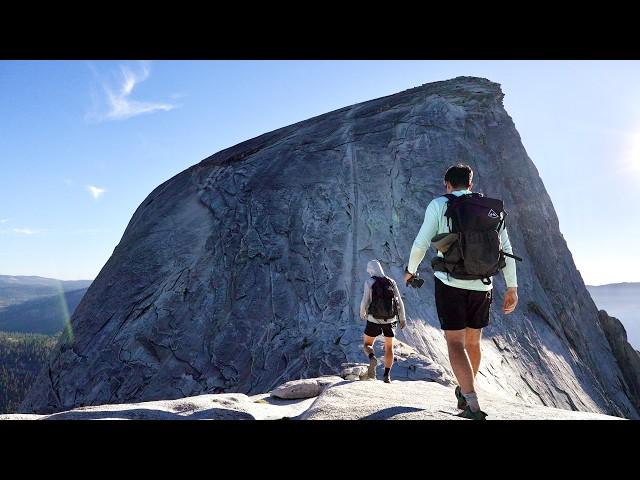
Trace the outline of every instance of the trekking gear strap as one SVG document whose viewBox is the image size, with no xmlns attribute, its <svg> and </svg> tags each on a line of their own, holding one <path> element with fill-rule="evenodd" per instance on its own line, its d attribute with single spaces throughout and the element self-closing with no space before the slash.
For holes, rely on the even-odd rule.
<svg viewBox="0 0 640 480">
<path fill-rule="evenodd" d="M 501 250 L 501 253 L 506 256 L 510 257 L 518 261 L 523 261 L 523 259 L 521 257 L 511 254 L 505 252 Z"/>
<path fill-rule="evenodd" d="M 442 196 L 446 197 L 448 200 L 447 205 L 447 209 L 448 207 L 450 202 L 454 200 L 457 196 L 453 194 L 449 193 Z M 447 221 L 447 225 L 450 232 L 452 231 L 451 224 L 450 225 L 451 218 L 450 216 L 446 216 Z"/>
</svg>

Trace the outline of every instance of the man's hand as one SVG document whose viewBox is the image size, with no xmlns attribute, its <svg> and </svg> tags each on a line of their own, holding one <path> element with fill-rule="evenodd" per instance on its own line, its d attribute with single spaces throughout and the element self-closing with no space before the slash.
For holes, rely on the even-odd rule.
<svg viewBox="0 0 640 480">
<path fill-rule="evenodd" d="M 402 331 L 406 326 L 406 321 L 404 322 L 400 322 L 400 327 Z"/>
<path fill-rule="evenodd" d="M 518 301 L 517 288 L 515 287 L 507 288 L 504 298 L 503 309 L 504 314 L 509 314 L 513 312 L 517 305 Z"/>
<path fill-rule="evenodd" d="M 409 284 L 408 283 L 414 276 L 415 275 L 405 272 L 404 278 L 405 284 Z"/>
<path fill-rule="evenodd" d="M 360 316 L 361 320 L 367 320 L 367 314 L 364 310 L 360 310 Z"/>
</svg>

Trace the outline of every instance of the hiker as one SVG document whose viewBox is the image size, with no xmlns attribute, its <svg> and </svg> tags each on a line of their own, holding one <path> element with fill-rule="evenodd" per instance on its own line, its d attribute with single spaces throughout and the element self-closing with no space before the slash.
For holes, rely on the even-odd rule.
<svg viewBox="0 0 640 480">
<path fill-rule="evenodd" d="M 370 260 L 367 265 L 367 272 L 372 276 L 364 282 L 364 292 L 360 307 L 360 318 L 367 321 L 364 333 L 364 350 L 370 361 L 368 371 L 368 378 L 376 380 L 376 368 L 378 361 L 374 353 L 373 345 L 377 337 L 382 334 L 385 338 L 384 351 L 384 383 L 391 383 L 390 371 L 394 362 L 393 340 L 399 319 L 401 330 L 406 326 L 405 309 L 396 282 L 385 275 L 381 265 L 378 260 Z"/>
<path fill-rule="evenodd" d="M 427 207 L 423 223 L 414 241 L 404 278 L 408 286 L 417 280 L 417 270 L 431 243 L 439 250 L 431 262 L 434 273 L 436 310 L 447 344 L 450 363 L 459 385 L 455 390 L 461 417 L 485 421 L 487 414 L 480 409 L 474 381 L 480 365 L 481 355 L 480 341 L 483 328 L 489 324 L 490 307 L 493 299 L 491 276 L 503 272 L 507 288 L 502 309 L 505 314 L 513 312 L 518 302 L 515 259 L 523 260 L 513 254 L 512 249 L 504 222 L 506 213 L 503 209 L 503 202 L 472 192 L 473 171 L 468 165 L 460 164 L 449 167 L 443 179 L 447 194 L 433 199 Z"/>
</svg>

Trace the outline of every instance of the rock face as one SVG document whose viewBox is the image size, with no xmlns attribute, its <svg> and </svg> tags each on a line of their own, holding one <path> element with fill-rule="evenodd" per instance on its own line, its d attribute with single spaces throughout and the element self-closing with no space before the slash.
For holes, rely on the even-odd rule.
<svg viewBox="0 0 640 480">
<path fill-rule="evenodd" d="M 419 380 L 434 381 L 446 386 L 454 385 L 453 377 L 440 365 L 437 364 L 427 357 L 418 353 L 417 351 L 398 339 L 394 340 L 394 355 L 393 378 L 405 380 Z M 363 380 L 368 379 L 368 363 L 356 362 L 347 362 L 341 364 L 340 369 L 341 369 L 340 376 L 348 380 Z M 382 376 L 384 369 L 384 364 L 381 360 L 377 367 L 376 375 L 378 379 Z M 383 358 L 384 354 L 384 345 L 378 345 L 382 348 L 375 348 L 376 354 Z"/>
<path fill-rule="evenodd" d="M 444 387 L 435 382 L 407 381 L 392 381 L 390 385 L 377 380 L 370 382 L 346 382 L 335 384 L 323 392 L 309 408 L 296 418 L 300 420 L 467 420 L 456 416 L 462 411 L 457 409 L 453 389 Z M 618 417 L 546 407 L 538 405 L 525 405 L 520 402 L 493 395 L 489 392 L 479 390 L 482 410 L 488 414 L 487 420 L 619 420 Z"/>
<path fill-rule="evenodd" d="M 600 309 L 599 314 L 600 325 L 603 329 L 624 378 L 624 385 L 629 388 L 626 391 L 627 395 L 634 400 L 635 407 L 640 411 L 640 353 L 633 348 L 627 341 L 627 334 L 625 329 L 621 322 L 616 318 L 609 316 L 606 311 Z"/>
<path fill-rule="evenodd" d="M 507 225 L 515 252 L 526 260 L 518 266 L 520 305 L 515 313 L 504 317 L 498 308 L 505 286 L 502 276 L 496 278 L 496 305 L 483 341 L 484 353 L 479 385 L 526 403 L 639 418 L 633 399 L 598 320 L 598 314 L 562 236 L 550 198 L 503 105 L 500 85 L 481 78 L 462 77 L 430 84 L 341 109 L 259 136 L 213 155 L 157 187 L 137 209 L 120 242 L 72 316 L 73 333 L 63 339 L 22 406 L 24 412 L 51 412 L 86 405 L 179 398 L 206 393 L 269 391 L 284 381 L 339 373 L 342 363 L 367 361 L 360 347 L 363 324 L 358 315 L 367 261 L 376 257 L 398 284 L 429 200 L 442 193 L 443 172 L 454 162 L 468 162 L 475 170 L 475 190 L 503 199 L 508 213 Z M 415 351 L 411 374 L 428 378 L 438 366 L 446 383 L 452 376 L 434 306 L 429 253 L 420 269 L 427 280 L 419 291 L 401 286 L 409 324 L 397 337 Z"/>
<path fill-rule="evenodd" d="M 84 407 L 48 415 L 14 414 L 0 415 L 0 420 L 240 420 L 406 420 L 465 420 L 456 416 L 460 411 L 455 408 L 456 402 L 452 388 L 445 387 L 435 382 L 413 381 L 396 381 L 386 384 L 381 381 L 339 381 L 330 384 L 315 398 L 283 400 L 265 394 L 252 396 L 237 393 L 202 395 L 175 400 L 155 401 L 126 404 L 114 404 Z M 482 400 L 482 409 L 489 415 L 488 420 L 621 420 L 617 417 L 587 412 L 578 412 L 535 405 L 527 405 L 514 400 L 510 400 L 479 389 Z M 327 377 L 294 381 L 310 384 L 322 383 Z"/>
<path fill-rule="evenodd" d="M 163 400 L 124 404 L 113 404 L 81 407 L 67 411 L 46 415 L 20 414 L 10 414 L 0 415 L 0 420 L 268 420 L 289 419 L 301 415 L 313 402 L 315 398 L 300 400 L 282 400 L 264 395 L 248 396 L 237 392 L 227 394 L 218 394 L 202 395 L 174 400 Z"/>
<path fill-rule="evenodd" d="M 624 283 L 611 284 L 595 286 L 586 286 L 591 296 L 599 310 L 605 310 L 609 315 L 619 319 L 625 328 L 628 342 L 636 349 L 640 347 L 640 283 L 622 282 Z"/>
<path fill-rule="evenodd" d="M 340 374 L 341 377 L 347 380 L 368 380 L 368 364 L 360 363 L 348 362 L 342 364 L 341 367 L 342 370 Z"/>
</svg>

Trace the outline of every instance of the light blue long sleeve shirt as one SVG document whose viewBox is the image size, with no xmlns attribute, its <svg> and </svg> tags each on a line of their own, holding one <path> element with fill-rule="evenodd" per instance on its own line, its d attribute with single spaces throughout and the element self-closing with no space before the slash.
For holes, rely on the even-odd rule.
<svg viewBox="0 0 640 480">
<path fill-rule="evenodd" d="M 432 200 L 427 207 L 423 223 L 415 239 L 411 250 L 409 262 L 407 267 L 409 272 L 415 273 L 424 257 L 431 243 L 431 239 L 437 234 L 450 232 L 445 215 L 446 206 L 448 199 L 443 195 Z M 453 287 L 479 291 L 487 291 L 493 289 L 493 284 L 487 286 L 480 280 L 465 280 L 453 278 L 445 272 L 435 271 L 434 275 L 445 284 Z M 517 281 L 515 260 L 509 257 L 505 257 L 506 266 L 502 270 L 507 287 L 517 287 Z M 504 223 L 499 233 L 503 252 L 512 254 L 512 247 Z M 458 196 L 471 193 L 470 189 L 452 191 L 452 194 Z M 442 253 L 438 251 L 437 256 L 444 257 Z"/>
</svg>

